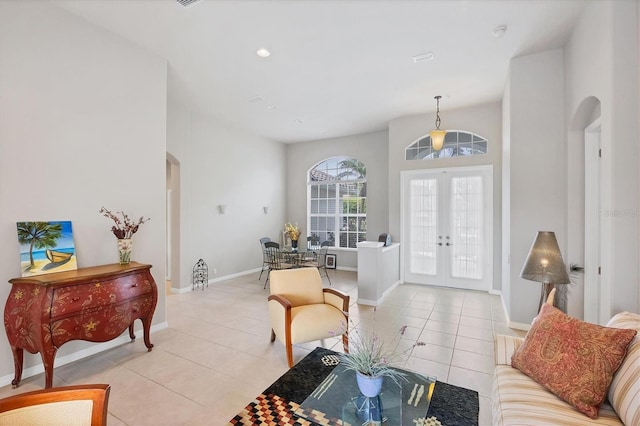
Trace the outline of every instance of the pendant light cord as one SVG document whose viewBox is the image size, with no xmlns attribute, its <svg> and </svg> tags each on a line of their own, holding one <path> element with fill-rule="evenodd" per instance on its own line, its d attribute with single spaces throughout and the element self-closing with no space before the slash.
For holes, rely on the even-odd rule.
<svg viewBox="0 0 640 426">
<path fill-rule="evenodd" d="M 439 101 L 441 97 L 441 96 L 437 95 L 439 96 L 435 96 L 436 102 L 437 100 L 437 108 L 435 124 L 437 130 L 440 130 L 441 118 L 440 120 L 439 111 Z"/>
</svg>

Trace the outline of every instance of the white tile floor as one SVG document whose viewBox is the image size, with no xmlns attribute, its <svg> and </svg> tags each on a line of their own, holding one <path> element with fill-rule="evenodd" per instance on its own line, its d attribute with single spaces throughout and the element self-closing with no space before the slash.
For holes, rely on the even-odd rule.
<svg viewBox="0 0 640 426">
<path fill-rule="evenodd" d="M 64 366 L 56 367 L 54 371 L 54 386 L 84 383 L 109 383 L 112 387 L 109 405 L 109 425 L 223 425 L 257 395 L 288 369 L 284 347 L 279 343 L 270 344 L 270 330 L 266 300 L 268 292 L 257 279 L 257 273 L 211 285 L 206 289 L 168 297 L 167 308 L 169 328 L 151 335 L 154 350 L 148 353 L 141 339 Z M 414 347 L 402 367 L 433 376 L 439 380 L 478 391 L 480 395 L 480 426 L 491 425 L 489 396 L 493 371 L 493 332 L 523 335 L 507 327 L 499 297 L 484 293 L 414 285 L 402 285 L 396 288 L 377 309 L 357 304 L 357 278 L 354 272 L 330 271 L 333 287 L 350 294 L 352 298 L 350 313 L 352 322 L 364 330 L 374 329 L 381 337 L 395 335 L 400 327 L 406 325 L 407 347 L 416 339 L 428 344 Z M 7 386 L 0 388 L 0 397 L 42 388 L 44 383 L 43 375 L 24 379 L 18 390 Z M 341 351 L 341 341 L 336 338 L 294 347 L 294 362 L 298 361 L 318 345 Z"/>
</svg>

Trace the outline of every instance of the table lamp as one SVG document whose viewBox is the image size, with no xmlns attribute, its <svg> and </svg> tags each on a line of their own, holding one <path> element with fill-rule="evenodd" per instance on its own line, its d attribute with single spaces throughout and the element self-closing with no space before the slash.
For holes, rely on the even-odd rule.
<svg viewBox="0 0 640 426">
<path fill-rule="evenodd" d="M 531 247 L 521 272 L 520 277 L 525 279 L 542 283 L 541 293 L 538 311 L 539 311 L 550 292 L 557 284 L 566 284 L 570 283 L 569 275 L 561 254 L 554 232 L 544 231 L 539 231 Z"/>
</svg>

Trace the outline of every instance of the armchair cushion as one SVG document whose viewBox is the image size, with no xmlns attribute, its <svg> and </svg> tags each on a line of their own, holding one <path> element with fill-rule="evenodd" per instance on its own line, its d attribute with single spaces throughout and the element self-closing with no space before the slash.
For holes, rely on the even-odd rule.
<svg viewBox="0 0 640 426">
<path fill-rule="evenodd" d="M 635 330 L 608 328 L 584 322 L 570 317 L 548 303 L 545 303 L 522 344 L 515 352 L 512 358 L 512 365 L 591 418 L 597 418 L 599 408 L 605 398 L 614 373 L 620 366 L 626 354 L 627 347 L 636 334 Z"/>
<path fill-rule="evenodd" d="M 292 308 L 291 313 L 291 342 L 294 344 L 318 340 L 333 336 L 340 335 L 344 329 L 345 317 L 342 311 L 330 305 L 322 304 L 309 305 Z"/>
<path fill-rule="evenodd" d="M 106 425 L 107 419 L 107 409 L 110 391 L 110 384 L 89 384 L 50 388 L 23 393 L 7 397 L 0 400 L 0 425 L 43 425 L 96 426 Z"/>
</svg>

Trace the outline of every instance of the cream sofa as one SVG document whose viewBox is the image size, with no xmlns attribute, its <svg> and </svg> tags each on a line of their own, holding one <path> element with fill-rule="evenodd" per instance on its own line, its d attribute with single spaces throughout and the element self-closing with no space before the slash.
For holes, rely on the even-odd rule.
<svg viewBox="0 0 640 426">
<path fill-rule="evenodd" d="M 640 425 L 640 336 L 636 335 L 628 348 L 627 354 L 621 366 L 614 375 L 608 394 L 608 399 L 601 405 L 598 419 L 592 419 L 581 413 L 572 406 L 557 397 L 535 381 L 511 366 L 511 358 L 514 352 L 525 339 L 517 337 L 498 334 L 495 339 L 495 368 L 492 393 L 492 411 L 493 425 Z M 640 315 L 623 312 L 614 316 L 607 325 L 609 327 L 635 329 L 640 332 Z"/>
</svg>

